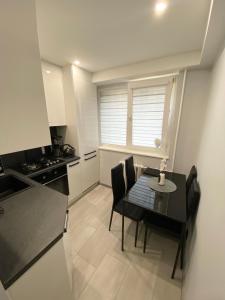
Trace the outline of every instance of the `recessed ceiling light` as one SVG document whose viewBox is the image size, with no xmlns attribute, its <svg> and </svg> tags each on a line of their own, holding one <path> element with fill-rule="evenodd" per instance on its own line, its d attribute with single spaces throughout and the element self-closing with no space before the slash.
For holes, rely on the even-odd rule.
<svg viewBox="0 0 225 300">
<path fill-rule="evenodd" d="M 76 65 L 80 65 L 80 61 L 79 60 L 75 60 L 74 63 Z"/>
<path fill-rule="evenodd" d="M 49 70 L 44 71 L 48 74 L 50 74 L 52 72 Z"/>
<path fill-rule="evenodd" d="M 168 3 L 165 1 L 158 1 L 155 6 L 155 11 L 157 15 L 158 13 L 158 15 L 163 13 L 167 8 L 168 7 Z"/>
</svg>

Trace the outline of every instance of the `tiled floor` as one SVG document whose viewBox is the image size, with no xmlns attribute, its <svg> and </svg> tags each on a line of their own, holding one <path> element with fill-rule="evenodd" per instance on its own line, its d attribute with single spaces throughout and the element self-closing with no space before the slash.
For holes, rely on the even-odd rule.
<svg viewBox="0 0 225 300">
<path fill-rule="evenodd" d="M 155 232 L 151 232 L 148 240 L 147 253 L 143 255 L 143 226 L 140 227 L 138 243 L 138 247 L 134 248 L 134 242 L 135 224 L 129 220 L 125 218 L 125 252 L 121 252 L 121 216 L 115 213 L 114 214 L 111 232 L 108 231 L 108 226 L 112 202 L 112 192 L 110 188 L 99 185 L 93 190 L 74 204 L 70 209 L 69 236 L 72 245 L 73 275 L 73 292 L 75 300 L 129 300 L 177 300 L 181 298 L 181 281 L 182 275 L 180 270 L 177 271 L 175 280 L 171 280 L 170 277 L 177 247 L 177 242 L 167 237 Z"/>
</svg>

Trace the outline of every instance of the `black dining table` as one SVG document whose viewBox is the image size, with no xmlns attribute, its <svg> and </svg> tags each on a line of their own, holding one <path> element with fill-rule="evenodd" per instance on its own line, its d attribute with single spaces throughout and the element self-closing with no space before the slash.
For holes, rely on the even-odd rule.
<svg viewBox="0 0 225 300">
<path fill-rule="evenodd" d="M 134 185 L 130 190 L 124 199 L 126 201 L 153 213 L 158 215 L 163 216 L 169 219 L 177 222 L 182 228 L 180 236 L 180 242 L 182 245 L 181 258 L 182 264 L 184 263 L 186 234 L 186 222 L 187 218 L 186 213 L 186 179 L 185 175 L 173 172 L 165 172 L 165 177 L 176 185 L 177 189 L 173 192 L 159 192 L 154 190 L 150 188 L 149 183 L 149 178 L 152 176 L 159 176 L 159 170 L 155 169 L 147 168 L 142 176 L 140 176 Z"/>
</svg>

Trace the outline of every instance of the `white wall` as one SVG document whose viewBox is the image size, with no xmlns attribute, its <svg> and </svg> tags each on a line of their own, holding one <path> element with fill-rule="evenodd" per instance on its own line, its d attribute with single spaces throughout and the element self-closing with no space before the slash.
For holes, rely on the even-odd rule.
<svg viewBox="0 0 225 300">
<path fill-rule="evenodd" d="M 225 219 L 225 161 L 224 157 L 225 151 L 225 138 L 224 134 L 225 122 L 225 48 L 213 70 L 209 98 L 202 136 L 198 149 L 197 160 L 197 165 L 202 195 L 196 223 L 196 238 L 193 247 L 192 255 L 189 267 L 184 282 L 182 297 L 183 300 L 225 300 L 225 286 L 224 282 L 225 272 L 225 241 L 224 237 Z"/>
<path fill-rule="evenodd" d="M 209 84 L 210 78 L 210 70 L 194 70 L 187 72 L 186 83 L 185 87 L 183 103 L 178 137 L 177 142 L 176 154 L 175 155 L 174 170 L 181 173 L 188 174 L 192 165 L 196 163 L 197 157 L 198 145 L 201 138 L 204 122 L 208 100 Z"/>
<path fill-rule="evenodd" d="M 151 75 L 162 74 L 168 73 L 177 70 L 184 69 L 191 66 L 199 65 L 201 53 L 198 51 L 191 52 L 160 58 L 123 66 L 105 70 L 96 72 L 93 75 L 93 82 L 97 84 L 101 84 L 108 81 L 119 81 L 123 79 L 138 78 Z"/>
</svg>

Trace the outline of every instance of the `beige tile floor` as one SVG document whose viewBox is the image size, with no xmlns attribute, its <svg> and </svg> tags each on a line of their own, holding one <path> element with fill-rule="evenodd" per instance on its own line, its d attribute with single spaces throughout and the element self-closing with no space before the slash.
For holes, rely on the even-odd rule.
<svg viewBox="0 0 225 300">
<path fill-rule="evenodd" d="M 121 253 L 121 216 L 115 213 L 113 219 L 111 232 L 108 231 L 108 227 L 112 201 L 112 192 L 110 188 L 99 185 L 97 187 L 75 203 L 70 209 L 70 216 L 68 236 L 71 242 L 72 248 L 73 292 L 75 300 L 141 300 L 177 300 L 181 298 L 181 286 L 182 272 L 178 269 L 174 280 L 170 279 L 172 269 L 177 246 L 177 242 L 168 237 L 156 232 L 150 232 L 148 239 L 147 252 L 143 255 L 143 226 L 140 226 L 138 244 L 137 249 L 134 246 L 135 223 L 125 218 L 125 251 Z"/>
</svg>

